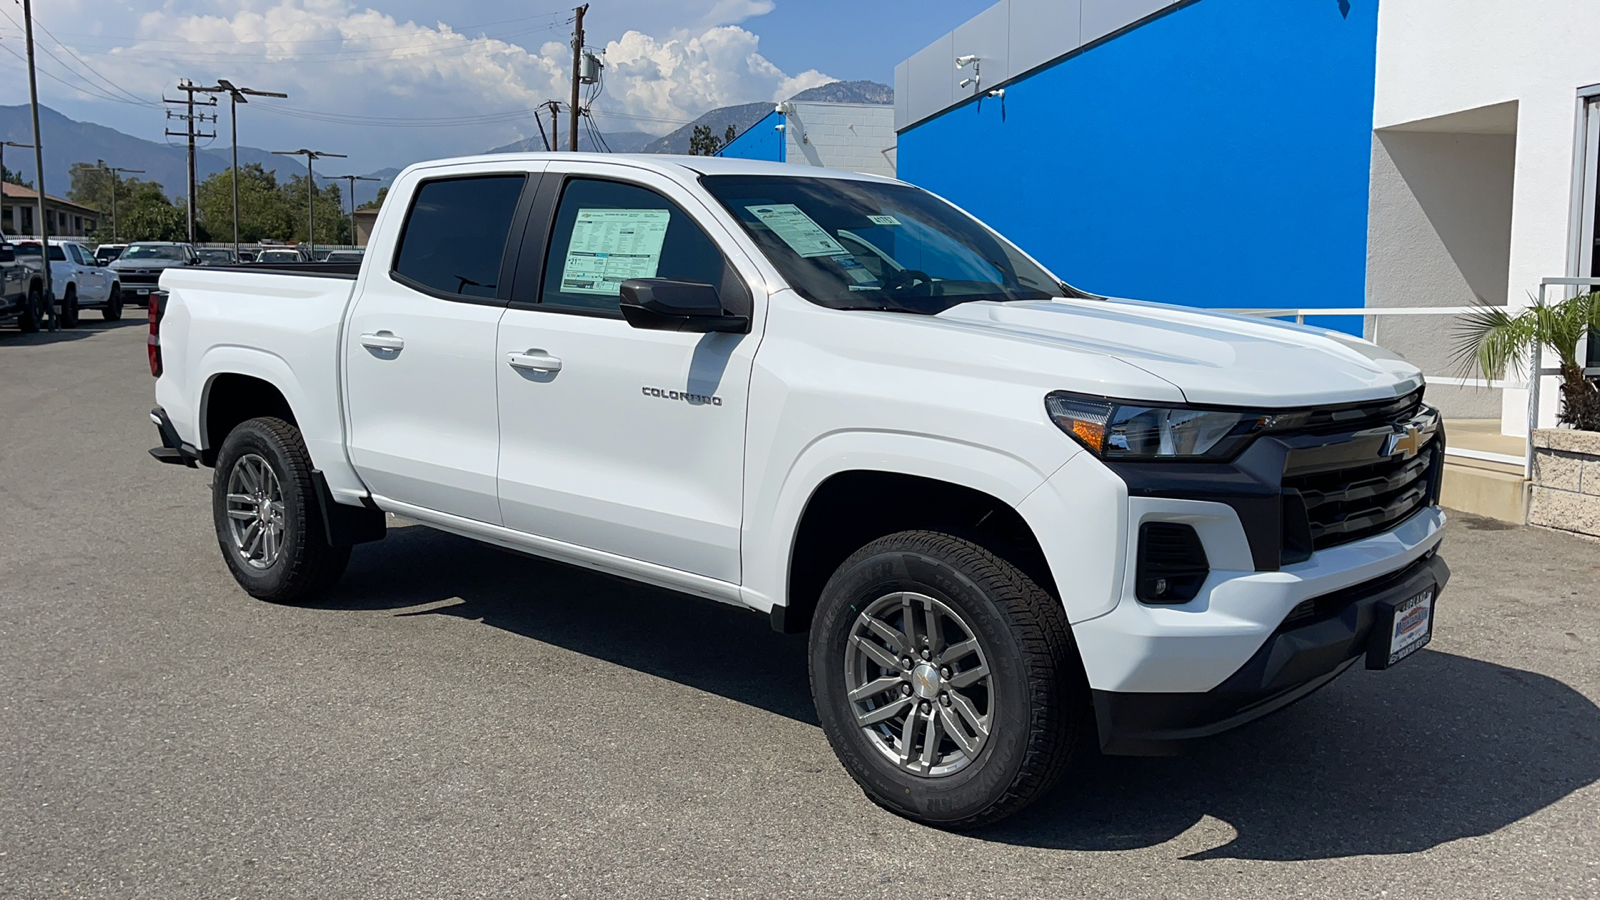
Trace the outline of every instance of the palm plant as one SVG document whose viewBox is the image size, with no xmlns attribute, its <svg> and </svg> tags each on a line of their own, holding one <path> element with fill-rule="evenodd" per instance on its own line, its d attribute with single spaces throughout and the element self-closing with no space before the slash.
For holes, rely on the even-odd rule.
<svg viewBox="0 0 1600 900">
<path fill-rule="evenodd" d="M 1593 292 L 1557 302 L 1538 302 L 1513 314 L 1503 307 L 1484 306 L 1465 317 L 1457 326 L 1454 356 L 1468 373 L 1476 370 L 1489 379 L 1502 380 L 1509 368 L 1525 368 L 1536 346 L 1548 346 L 1555 351 L 1559 359 L 1561 401 L 1558 421 L 1582 430 L 1600 431 L 1600 385 L 1584 376 L 1584 362 L 1578 358 L 1578 347 L 1584 336 L 1592 331 L 1600 331 L 1600 292 Z"/>
</svg>

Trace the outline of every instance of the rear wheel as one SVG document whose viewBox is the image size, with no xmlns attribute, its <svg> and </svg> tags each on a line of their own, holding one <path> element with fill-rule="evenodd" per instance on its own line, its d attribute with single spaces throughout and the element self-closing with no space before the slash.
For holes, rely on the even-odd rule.
<svg viewBox="0 0 1600 900">
<path fill-rule="evenodd" d="M 974 828 L 1007 817 L 1044 794 L 1061 778 L 1091 721 L 1082 669 L 1060 604 L 1016 567 L 978 544 L 947 534 L 919 531 L 890 535 L 864 547 L 839 567 L 824 590 L 811 630 L 810 666 L 813 696 L 822 725 L 841 762 L 871 800 L 898 814 L 939 828 Z"/>
<path fill-rule="evenodd" d="M 122 318 L 123 308 L 123 301 L 119 284 L 112 284 L 105 306 L 101 309 L 104 321 L 118 321 Z"/>
<path fill-rule="evenodd" d="M 25 333 L 35 333 L 41 330 L 44 320 L 44 308 L 42 296 L 42 291 L 36 286 L 29 289 L 22 313 L 18 319 L 19 329 Z"/>
<path fill-rule="evenodd" d="M 75 328 L 79 323 L 80 313 L 75 286 L 69 285 L 59 308 L 60 327 L 65 328 Z"/>
<path fill-rule="evenodd" d="M 298 428 L 280 419 L 264 417 L 244 421 L 229 434 L 219 450 L 213 485 L 214 524 L 221 551 L 235 579 L 252 597 L 278 603 L 309 602 L 339 579 L 348 563 L 351 548 L 330 546 L 322 526 L 309 455 Z"/>
</svg>

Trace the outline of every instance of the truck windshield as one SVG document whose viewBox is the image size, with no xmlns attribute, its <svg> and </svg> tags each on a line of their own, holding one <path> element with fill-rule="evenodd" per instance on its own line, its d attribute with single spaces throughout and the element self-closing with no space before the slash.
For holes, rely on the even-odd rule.
<svg viewBox="0 0 1600 900">
<path fill-rule="evenodd" d="M 911 186 L 850 179 L 729 175 L 703 177 L 702 184 L 733 214 L 794 289 L 815 304 L 841 309 L 873 309 L 934 315 L 963 302 L 1033 300 L 1060 296 L 1066 291 L 1060 283 L 997 235 L 938 197 Z"/>
<path fill-rule="evenodd" d="M 187 255 L 182 247 L 167 245 L 132 245 L 122 254 L 122 258 L 128 259 L 183 260 L 187 259 Z"/>
</svg>

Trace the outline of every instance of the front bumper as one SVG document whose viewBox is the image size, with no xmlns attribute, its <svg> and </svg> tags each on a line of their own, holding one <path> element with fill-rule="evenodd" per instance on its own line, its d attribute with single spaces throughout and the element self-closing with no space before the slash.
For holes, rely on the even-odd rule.
<svg viewBox="0 0 1600 900">
<path fill-rule="evenodd" d="M 1379 606 L 1413 597 L 1431 587 L 1436 599 L 1451 576 L 1447 564 L 1433 552 L 1398 572 L 1300 603 L 1291 619 L 1280 625 L 1242 666 L 1219 685 L 1204 693 L 1092 691 L 1102 749 L 1109 754 L 1156 755 L 1172 752 L 1184 741 L 1216 734 L 1278 710 L 1324 686 L 1368 654 L 1379 618 Z"/>
</svg>

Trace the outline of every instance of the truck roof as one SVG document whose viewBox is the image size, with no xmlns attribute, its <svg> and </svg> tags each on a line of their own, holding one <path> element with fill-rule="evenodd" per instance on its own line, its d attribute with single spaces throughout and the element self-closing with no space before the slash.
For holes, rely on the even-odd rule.
<svg viewBox="0 0 1600 900">
<path fill-rule="evenodd" d="M 761 175 L 781 177 L 821 177 L 893 183 L 900 183 L 895 180 L 876 175 L 787 163 L 709 156 L 577 152 L 533 152 L 529 153 L 502 153 L 440 159 L 415 164 L 406 170 L 483 162 L 504 162 L 512 160 L 522 160 L 543 162 L 578 159 L 589 161 L 628 164 L 677 178 L 693 175 Z"/>
</svg>

